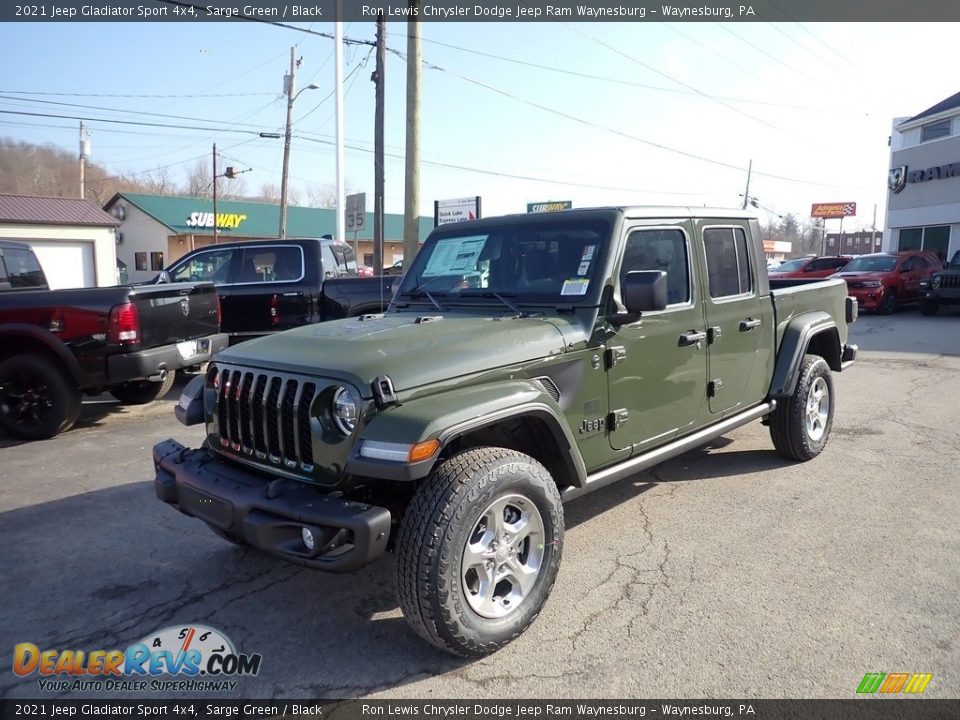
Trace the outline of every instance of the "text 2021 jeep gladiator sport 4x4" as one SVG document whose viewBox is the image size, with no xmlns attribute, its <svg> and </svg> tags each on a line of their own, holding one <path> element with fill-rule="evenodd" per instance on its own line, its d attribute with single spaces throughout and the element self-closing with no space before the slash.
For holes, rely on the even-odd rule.
<svg viewBox="0 0 960 720">
<path fill-rule="evenodd" d="M 783 289 L 770 290 L 757 221 L 740 211 L 666 208 L 608 208 L 495 218 L 442 226 L 434 231 L 412 263 L 386 313 L 299 328 L 224 350 L 186 389 L 176 412 L 185 424 L 206 422 L 207 440 L 193 451 L 170 439 L 153 448 L 158 498 L 207 523 L 218 536 L 312 568 L 341 572 L 359 568 L 393 547 L 397 554 L 399 602 L 409 622 L 427 642 L 462 656 L 479 656 L 499 649 L 528 628 L 542 608 L 556 579 L 563 547 L 563 502 L 636 473 L 756 419 L 765 419 L 777 450 L 791 460 L 811 460 L 825 448 L 837 403 L 831 374 L 854 362 L 857 346 L 847 345 L 847 327 L 858 311 L 842 280 L 782 281 Z"/>
</svg>

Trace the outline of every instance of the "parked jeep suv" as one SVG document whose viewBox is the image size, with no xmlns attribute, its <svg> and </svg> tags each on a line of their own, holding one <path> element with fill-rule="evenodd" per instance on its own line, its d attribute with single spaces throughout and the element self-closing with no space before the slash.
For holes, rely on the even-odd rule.
<svg viewBox="0 0 960 720">
<path fill-rule="evenodd" d="M 931 316 L 937 313 L 941 305 L 960 305 L 960 250 L 958 250 L 944 270 L 932 276 L 925 287 L 923 299 L 921 301 L 921 311 L 923 315 Z"/>
</svg>

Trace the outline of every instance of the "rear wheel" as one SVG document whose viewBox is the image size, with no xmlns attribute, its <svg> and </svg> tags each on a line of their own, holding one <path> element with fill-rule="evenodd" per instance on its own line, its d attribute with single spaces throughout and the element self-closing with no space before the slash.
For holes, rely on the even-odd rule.
<svg viewBox="0 0 960 720">
<path fill-rule="evenodd" d="M 134 405 L 146 404 L 165 396 L 170 390 L 175 382 L 176 372 L 168 372 L 162 381 L 156 382 L 146 380 L 130 381 L 110 388 L 110 393 L 122 403 Z"/>
<path fill-rule="evenodd" d="M 420 636 L 437 647 L 464 657 L 477 657 L 494 652 L 516 638 L 533 623 L 548 598 L 559 568 L 563 535 L 563 516 L 559 493 L 548 471 L 531 457 L 512 450 L 490 447 L 469 450 L 454 456 L 440 464 L 415 495 L 403 518 L 397 543 L 399 600 L 406 619 Z"/>
<path fill-rule="evenodd" d="M 920 310 L 922 315 L 927 316 L 933 316 L 939 311 L 939 303 L 934 300 L 923 299 L 921 302 Z"/>
<path fill-rule="evenodd" d="M 70 428 L 79 416 L 81 404 L 81 394 L 58 366 L 46 358 L 34 355 L 17 355 L 0 363 L 0 426 L 12 436 L 26 440 L 37 440 L 50 438 Z"/>
<path fill-rule="evenodd" d="M 885 315 L 889 315 L 895 312 L 896 308 L 897 299 L 895 290 L 891 288 L 885 291 L 878 306 L 877 311 L 880 314 Z"/>
<path fill-rule="evenodd" d="M 780 454 L 790 459 L 804 461 L 812 459 L 821 453 L 826 445 L 831 431 L 834 411 L 834 391 L 831 371 L 825 360 L 820 356 L 806 355 L 801 363 L 800 374 L 795 392 L 791 397 L 778 404 L 770 418 L 770 433 L 775 447 Z"/>
</svg>

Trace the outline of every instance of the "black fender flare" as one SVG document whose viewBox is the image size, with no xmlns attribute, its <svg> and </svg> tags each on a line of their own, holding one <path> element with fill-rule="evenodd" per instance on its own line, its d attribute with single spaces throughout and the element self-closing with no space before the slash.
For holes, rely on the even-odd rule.
<svg viewBox="0 0 960 720">
<path fill-rule="evenodd" d="M 52 353 L 60 361 L 67 371 L 72 381 L 79 387 L 83 387 L 83 373 L 79 363 L 76 358 L 59 338 L 48 330 L 32 325 L 24 323 L 12 323 L 0 325 L 0 339 L 8 341 L 14 338 L 27 338 L 40 344 Z M 14 352 L 10 356 L 21 354 Z"/>
<path fill-rule="evenodd" d="M 840 370 L 839 363 L 842 353 L 836 321 L 827 312 L 815 311 L 801 315 L 790 320 L 783 332 L 783 338 L 778 349 L 774 371 L 768 397 L 777 399 L 789 397 L 794 394 L 799 376 L 799 369 L 804 357 L 813 339 L 823 334 L 828 334 L 830 344 L 836 344 L 836 361 L 831 361 L 831 357 L 826 358 L 832 370 Z"/>
</svg>

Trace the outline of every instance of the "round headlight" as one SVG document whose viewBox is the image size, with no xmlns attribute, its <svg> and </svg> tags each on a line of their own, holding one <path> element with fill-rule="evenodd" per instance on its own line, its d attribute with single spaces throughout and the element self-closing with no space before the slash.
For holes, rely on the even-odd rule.
<svg viewBox="0 0 960 720">
<path fill-rule="evenodd" d="M 941 284 L 941 279 L 940 275 L 935 275 L 932 279 L 932 286 L 935 287 L 939 287 Z"/>
<path fill-rule="evenodd" d="M 331 406 L 331 413 L 336 427 L 345 435 L 349 435 L 355 430 L 360 413 L 360 398 L 355 390 L 344 387 L 338 387 L 332 395 Z"/>
</svg>

